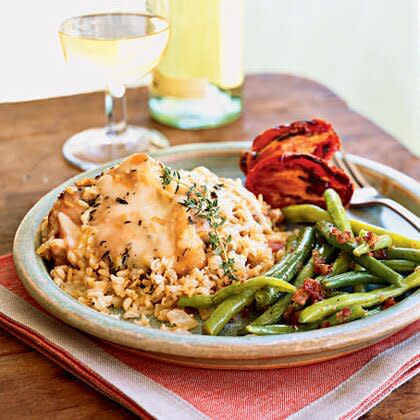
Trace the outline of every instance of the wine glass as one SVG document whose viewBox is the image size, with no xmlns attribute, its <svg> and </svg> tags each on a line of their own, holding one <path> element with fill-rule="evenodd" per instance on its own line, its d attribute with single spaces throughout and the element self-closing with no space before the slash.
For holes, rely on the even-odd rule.
<svg viewBox="0 0 420 420">
<path fill-rule="evenodd" d="M 156 0 L 147 3 L 148 8 L 142 13 L 107 13 L 83 15 L 66 19 L 59 28 L 59 36 L 66 61 L 77 66 L 78 71 L 93 73 L 105 84 L 105 104 L 106 124 L 104 128 L 90 128 L 74 135 L 63 145 L 63 154 L 68 161 L 82 169 L 86 170 L 112 160 L 152 148 L 161 148 L 169 145 L 167 139 L 157 131 L 127 124 L 125 84 L 149 73 L 158 63 L 168 42 L 169 34 L 169 25 L 166 19 L 159 14 L 163 9 L 163 1 Z"/>
</svg>

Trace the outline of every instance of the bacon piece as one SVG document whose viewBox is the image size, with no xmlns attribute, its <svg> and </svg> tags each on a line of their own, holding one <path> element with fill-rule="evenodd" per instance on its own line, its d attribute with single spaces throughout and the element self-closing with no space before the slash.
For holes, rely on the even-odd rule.
<svg viewBox="0 0 420 420">
<path fill-rule="evenodd" d="M 392 297 L 388 298 L 382 303 L 382 309 L 386 309 L 390 307 L 395 305 L 396 304 L 396 300 Z"/>
<path fill-rule="evenodd" d="M 292 296 L 292 301 L 297 304 L 302 306 L 309 302 L 317 302 L 324 299 L 324 294 L 319 281 L 311 278 L 304 279 L 303 285 L 297 289 Z"/>
<path fill-rule="evenodd" d="M 283 321 L 288 325 L 297 326 L 299 321 L 299 316 L 301 312 L 294 304 L 290 304 L 286 309 L 282 317 Z"/>
<path fill-rule="evenodd" d="M 378 259 L 387 259 L 388 257 L 388 250 L 384 248 L 376 251 L 372 253 L 372 257 L 373 256 Z"/>
<path fill-rule="evenodd" d="M 311 278 L 307 278 L 304 282 L 302 288 L 309 294 L 313 303 L 324 299 L 324 294 L 319 281 Z"/>
<path fill-rule="evenodd" d="M 314 271 L 316 274 L 325 275 L 329 274 L 332 270 L 332 266 L 331 264 L 327 264 L 324 258 L 320 257 L 320 255 L 319 251 L 315 249 L 312 253 L 313 259 Z"/>
<path fill-rule="evenodd" d="M 245 186 L 256 195 L 262 194 L 265 201 L 276 209 L 293 204 L 310 203 L 326 208 L 323 196 L 324 191 L 328 188 L 333 188 L 339 195 L 344 206 L 348 204 L 353 193 L 353 185 L 347 174 L 324 160 L 311 155 L 298 153 L 283 153 L 267 157 L 256 164 L 248 173 Z"/>
<path fill-rule="evenodd" d="M 336 317 L 338 324 L 344 323 L 348 321 L 350 318 L 352 314 L 352 310 L 349 306 L 345 307 L 341 310 L 336 313 Z M 325 320 L 320 323 L 321 328 L 326 328 L 331 327 L 331 323 L 327 320 Z"/>
<path fill-rule="evenodd" d="M 285 245 L 284 241 L 283 240 L 279 240 L 269 239 L 268 242 L 268 246 L 271 248 L 272 252 L 276 252 L 282 249 L 284 249 Z"/>
<path fill-rule="evenodd" d="M 336 315 L 337 321 L 341 322 L 339 323 L 343 323 L 345 322 L 349 319 L 352 314 L 352 309 L 349 307 L 344 307 L 342 310 L 337 312 Z"/>
<path fill-rule="evenodd" d="M 332 237 L 333 236 L 334 236 L 338 244 L 344 244 L 352 240 L 352 234 L 348 231 L 341 232 L 340 230 L 335 227 L 334 226 L 331 230 Z"/>
<path fill-rule="evenodd" d="M 292 301 L 297 304 L 302 306 L 305 305 L 308 300 L 310 296 L 310 295 L 303 287 L 299 287 L 293 294 L 292 297 Z"/>
<path fill-rule="evenodd" d="M 331 158 L 336 151 L 341 149 L 341 143 L 338 136 L 330 124 L 320 119 L 314 119 L 310 121 L 298 121 L 288 125 L 282 125 L 268 129 L 254 139 L 251 150 L 244 153 L 240 160 L 240 167 L 245 174 L 260 161 L 275 154 L 282 153 L 308 153 L 327 160 Z"/>
</svg>

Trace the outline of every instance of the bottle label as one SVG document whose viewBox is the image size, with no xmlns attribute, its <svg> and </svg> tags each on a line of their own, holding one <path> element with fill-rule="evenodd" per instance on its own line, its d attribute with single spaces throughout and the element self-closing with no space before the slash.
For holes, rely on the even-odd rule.
<svg viewBox="0 0 420 420">
<path fill-rule="evenodd" d="M 197 78 L 181 79 L 167 76 L 157 70 L 153 71 L 153 80 L 151 88 L 152 94 L 158 96 L 165 96 L 188 99 L 195 99 L 205 97 L 208 81 L 204 78 Z"/>
</svg>

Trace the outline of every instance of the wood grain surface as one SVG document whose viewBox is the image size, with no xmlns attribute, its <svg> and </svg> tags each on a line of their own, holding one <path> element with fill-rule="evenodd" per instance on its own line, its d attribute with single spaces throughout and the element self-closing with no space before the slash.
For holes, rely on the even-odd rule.
<svg viewBox="0 0 420 420">
<path fill-rule="evenodd" d="M 190 143 L 204 141 L 218 141 L 250 139 L 265 128 L 281 123 L 314 117 L 324 118 L 332 123 L 344 141 L 345 150 L 379 161 L 404 172 L 420 181 L 420 160 L 389 135 L 374 124 L 352 110 L 332 92 L 319 84 L 309 80 L 287 75 L 260 75 L 247 78 L 244 91 L 245 109 L 242 118 L 228 126 L 215 129 L 188 132 L 158 125 L 148 117 L 145 89 L 136 89 L 129 91 L 129 117 L 131 123 L 157 128 L 167 135 L 172 144 Z M 33 204 L 45 193 L 68 178 L 78 173 L 77 169 L 66 163 L 61 154 L 62 143 L 70 136 L 80 130 L 103 124 L 103 95 L 99 93 L 21 103 L 0 105 L 0 221 L 0 254 L 11 252 L 13 237 L 20 220 Z M 0 330 L 0 419 L 27 418 L 51 418 L 68 419 L 113 418 L 129 419 L 133 417 L 130 413 L 90 388 L 27 346 Z M 416 377 L 402 386 L 364 416 L 367 419 L 420 419 L 420 378 Z"/>
</svg>

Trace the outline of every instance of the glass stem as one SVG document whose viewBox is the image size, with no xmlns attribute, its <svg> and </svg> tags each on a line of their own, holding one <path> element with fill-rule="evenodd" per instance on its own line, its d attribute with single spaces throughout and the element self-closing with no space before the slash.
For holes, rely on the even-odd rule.
<svg viewBox="0 0 420 420">
<path fill-rule="evenodd" d="M 111 135 L 120 135 L 127 129 L 127 110 L 125 88 L 123 85 L 117 84 L 119 85 L 109 85 L 105 93 L 106 134 Z"/>
</svg>

